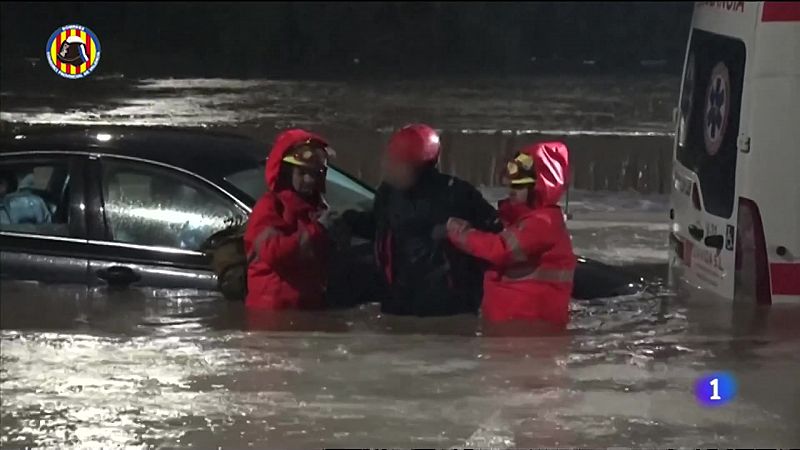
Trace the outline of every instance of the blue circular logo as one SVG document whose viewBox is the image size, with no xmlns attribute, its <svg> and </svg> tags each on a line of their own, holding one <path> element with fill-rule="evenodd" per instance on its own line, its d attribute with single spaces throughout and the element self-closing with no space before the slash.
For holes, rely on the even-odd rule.
<svg viewBox="0 0 800 450">
<path fill-rule="evenodd" d="M 723 62 L 719 62 L 713 69 L 711 74 L 706 96 L 705 114 L 703 118 L 704 128 L 704 141 L 708 155 L 713 156 L 718 153 L 726 133 L 731 105 L 730 92 L 730 75 L 727 67 Z"/>
<path fill-rule="evenodd" d="M 61 27 L 53 32 L 48 41 L 45 50 L 45 56 L 51 68 L 60 76 L 71 79 L 81 78 L 90 74 L 98 65 L 101 55 L 101 47 L 98 37 L 88 28 L 80 25 L 74 24 Z"/>
<path fill-rule="evenodd" d="M 696 381 L 694 390 L 697 401 L 704 406 L 712 407 L 721 406 L 729 402 L 734 399 L 737 393 L 737 384 L 735 378 L 730 374 L 726 372 L 717 372 L 702 377 Z"/>
</svg>

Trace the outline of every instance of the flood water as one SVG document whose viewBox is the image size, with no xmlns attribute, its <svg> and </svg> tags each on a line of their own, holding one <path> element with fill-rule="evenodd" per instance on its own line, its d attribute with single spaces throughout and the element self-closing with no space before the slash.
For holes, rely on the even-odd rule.
<svg viewBox="0 0 800 450">
<path fill-rule="evenodd" d="M 444 130 L 492 131 L 499 130 L 566 131 L 570 132 L 664 134 L 672 131 L 671 112 L 677 101 L 679 79 L 672 75 L 536 76 L 532 77 L 393 81 L 315 81 L 248 79 L 132 79 L 122 76 L 93 74 L 91 79 L 75 81 L 53 77 L 51 72 L 39 77 L 32 75 L 5 79 L 1 93 L 3 104 L 0 119 L 13 123 L 42 124 L 94 124 L 204 126 L 235 125 L 239 128 L 334 127 L 338 129 L 389 129 L 414 121 L 429 122 Z"/>
<path fill-rule="evenodd" d="M 564 335 L 531 335 L 518 327 L 486 328 L 474 316 L 426 319 L 381 316 L 376 305 L 321 313 L 247 314 L 241 306 L 205 292 L 141 290 L 117 292 L 73 286 L 48 287 L 16 282 L 0 285 L 2 368 L 2 443 L 4 447 L 31 445 L 97 447 L 118 446 L 271 448 L 380 446 L 387 447 L 433 446 L 558 447 L 792 446 L 799 442 L 800 396 L 800 334 L 796 330 L 800 308 L 775 305 L 771 309 L 739 308 L 701 296 L 690 301 L 659 286 L 662 270 L 650 271 L 651 289 L 639 295 L 588 301 L 573 301 L 571 326 Z M 571 226 L 577 253 L 607 254 L 609 260 L 629 267 L 665 267 L 665 224 L 606 219 L 572 221 Z M 728 405 L 710 409 L 697 404 L 692 387 L 699 376 L 718 371 L 729 371 L 739 380 L 739 396 Z M 586 211 L 576 202 L 577 216 Z"/>
<path fill-rule="evenodd" d="M 27 76 L 2 80 L 0 126 L 13 130 L 22 126 L 85 125 L 126 125 L 204 127 L 244 134 L 265 143 L 265 149 L 280 129 L 297 126 L 312 128 L 330 140 L 337 152 L 336 165 L 374 185 L 378 181 L 380 153 L 391 130 L 410 122 L 428 122 L 441 130 L 445 150 L 441 164 L 450 172 L 478 185 L 496 182 L 499 165 L 511 150 L 536 140 L 564 139 L 570 149 L 574 188 L 666 193 L 671 184 L 671 110 L 677 102 L 678 80 L 677 76 L 649 74 L 574 76 L 545 75 L 513 78 L 371 81 L 314 81 L 247 79 L 132 79 L 122 76 L 95 74 L 89 80 L 67 80 L 34 71 Z"/>
<path fill-rule="evenodd" d="M 800 306 L 778 305 L 764 309 L 718 301 L 703 293 L 673 293 L 664 285 L 667 263 L 667 196 L 585 191 L 572 199 L 570 228 L 576 253 L 640 271 L 653 284 L 642 295 L 573 302 L 571 327 L 563 335 L 540 334 L 515 326 L 488 329 L 474 317 L 425 319 L 382 316 L 374 304 L 342 311 L 253 315 L 209 292 L 146 290 L 111 291 L 73 286 L 42 286 L 18 281 L 0 284 L 0 443 L 3 447 L 38 446 L 110 447 L 115 446 L 274 448 L 375 446 L 380 447 L 706 447 L 797 446 L 800 442 L 800 331 Z M 627 135 L 668 133 L 670 126 L 658 99 L 668 103 L 674 96 L 674 79 L 541 81 L 497 87 L 480 84 L 403 84 L 365 88 L 361 94 L 346 85 L 234 80 L 111 80 L 98 84 L 94 97 L 63 89 L 68 83 L 40 90 L 3 85 L 2 118 L 6 125 L 74 123 L 152 123 L 237 126 L 273 129 L 289 124 L 374 131 L 403 121 L 437 118 L 446 130 L 547 129 Z M 732 372 L 739 384 L 738 396 L 726 406 L 708 409 L 695 402 L 693 391 L 695 379 L 714 371 Z M 436 108 L 417 107 L 432 96 L 443 101 Z M 326 97 L 323 105 L 308 99 Z"/>
</svg>

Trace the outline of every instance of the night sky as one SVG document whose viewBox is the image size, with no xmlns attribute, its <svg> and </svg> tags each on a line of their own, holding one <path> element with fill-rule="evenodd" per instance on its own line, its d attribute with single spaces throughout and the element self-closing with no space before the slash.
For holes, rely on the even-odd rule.
<svg viewBox="0 0 800 450">
<path fill-rule="evenodd" d="M 103 52 L 99 73 L 123 73 L 128 76 L 183 76 L 278 77 L 312 79 L 359 77 L 428 77 L 485 75 L 502 76 L 552 71 L 590 70 L 611 72 L 641 68 L 643 59 L 648 70 L 678 73 L 685 48 L 692 7 L 691 2 L 552 2 L 518 3 L 475 2 L 269 3 L 69 3 L 2 3 L 2 78 L 13 78 L 34 60 L 42 57 L 46 41 L 55 28 L 74 22 L 91 28 L 100 38 Z"/>
</svg>

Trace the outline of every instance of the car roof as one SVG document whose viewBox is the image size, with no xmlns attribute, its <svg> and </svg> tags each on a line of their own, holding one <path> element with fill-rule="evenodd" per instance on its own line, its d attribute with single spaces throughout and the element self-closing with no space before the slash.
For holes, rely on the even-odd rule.
<svg viewBox="0 0 800 450">
<path fill-rule="evenodd" d="M 86 152 L 128 157 L 148 160 L 181 168 L 209 179 L 218 179 L 235 172 L 255 167 L 268 155 L 266 145 L 244 136 L 198 129 L 164 128 L 159 127 L 93 126 L 80 128 L 37 129 L 33 128 L 18 131 L 12 135 L 3 136 L 0 147 L 0 153 L 50 151 L 82 153 Z"/>
</svg>

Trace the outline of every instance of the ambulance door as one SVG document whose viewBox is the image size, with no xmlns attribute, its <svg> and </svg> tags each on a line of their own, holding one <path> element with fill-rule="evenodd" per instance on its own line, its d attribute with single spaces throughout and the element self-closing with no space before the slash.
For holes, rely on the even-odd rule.
<svg viewBox="0 0 800 450">
<path fill-rule="evenodd" d="M 728 298 L 733 297 L 738 188 L 736 183 L 737 167 L 737 139 L 739 135 L 746 53 L 744 42 L 735 38 L 693 29 L 685 70 L 676 149 L 675 184 L 676 190 L 673 194 L 673 204 L 676 224 L 676 238 L 682 242 L 682 256 L 688 280 L 694 284 Z"/>
</svg>

